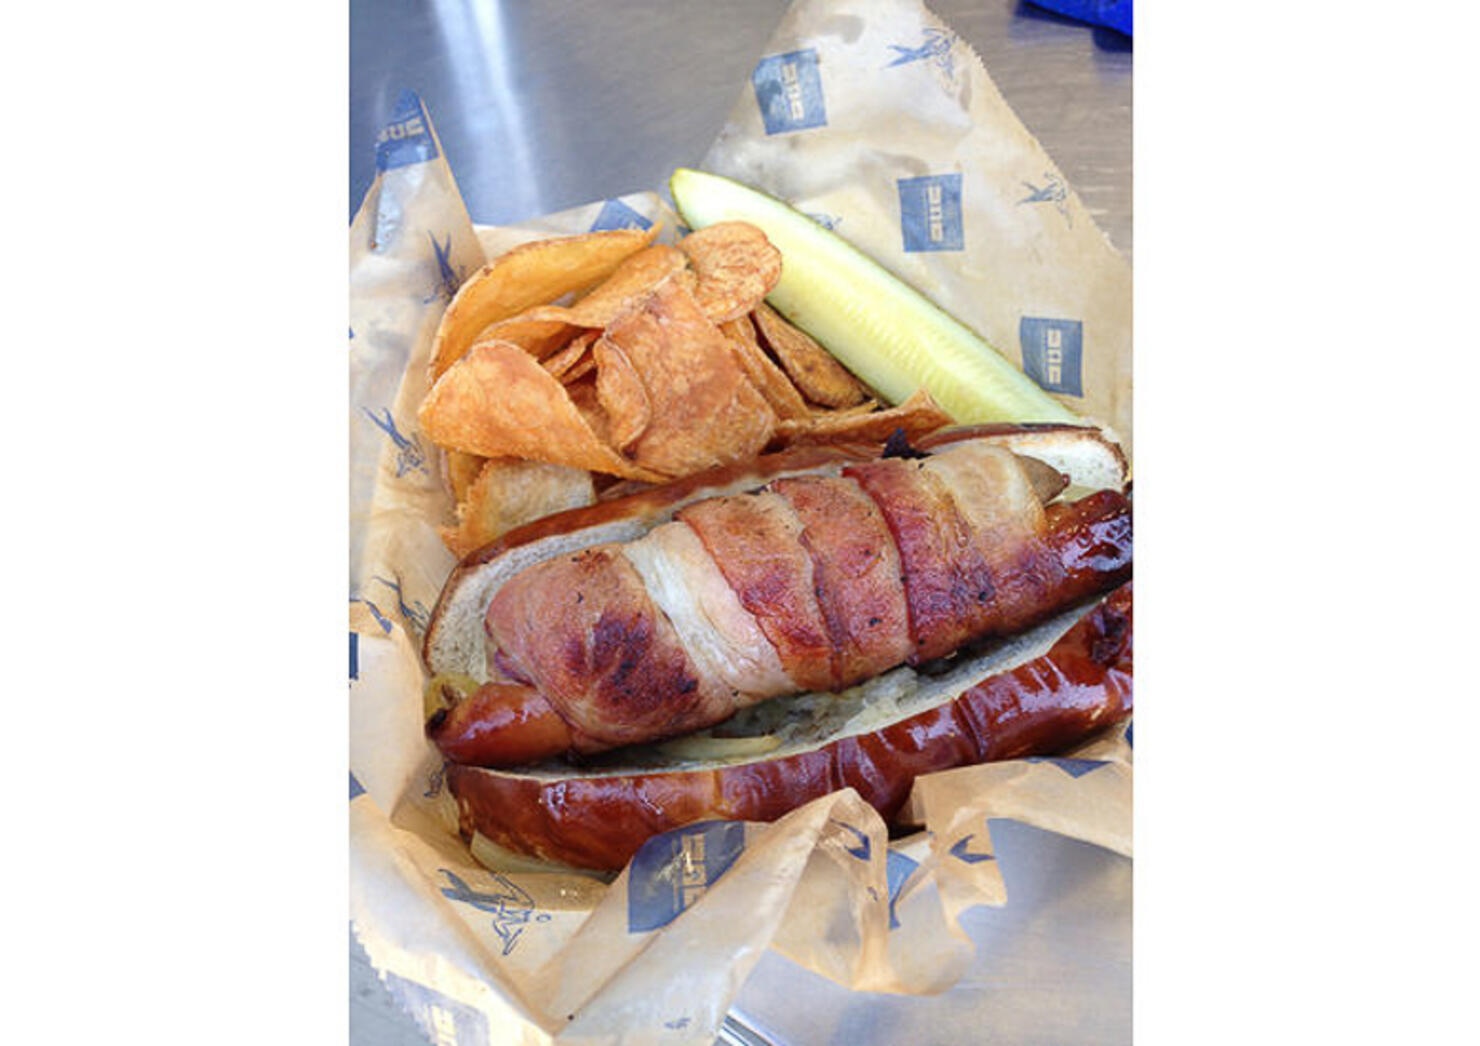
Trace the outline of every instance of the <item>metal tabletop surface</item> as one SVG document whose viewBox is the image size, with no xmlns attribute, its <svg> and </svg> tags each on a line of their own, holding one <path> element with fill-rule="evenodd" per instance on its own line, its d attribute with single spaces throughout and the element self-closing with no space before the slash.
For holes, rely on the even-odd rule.
<svg viewBox="0 0 1480 1046">
<path fill-rule="evenodd" d="M 786 0 L 350 0 L 350 201 L 356 209 L 375 176 L 374 140 L 402 89 L 417 90 L 427 107 L 474 222 L 501 225 L 632 191 L 660 189 L 674 166 L 697 164 L 715 136 L 787 7 Z M 1130 1042 L 1130 862 L 1100 849 L 1000 821 L 992 827 L 1012 903 L 1006 908 L 968 911 L 964 927 L 993 957 L 972 967 L 961 984 L 942 996 L 908 998 L 846 991 L 770 953 L 763 958 L 735 1004 L 734 1042 L 863 1044 L 904 1042 L 1117 1043 Z M 1129 257 L 1132 249 L 1132 50 L 1128 38 L 1054 15 L 1015 0 L 931 0 L 928 6 L 976 50 L 1008 102 L 1061 168 L 1111 242 Z M 382 989 L 359 947 L 351 940 L 350 1041 L 365 1046 L 423 1046 L 427 1039 Z"/>
</svg>

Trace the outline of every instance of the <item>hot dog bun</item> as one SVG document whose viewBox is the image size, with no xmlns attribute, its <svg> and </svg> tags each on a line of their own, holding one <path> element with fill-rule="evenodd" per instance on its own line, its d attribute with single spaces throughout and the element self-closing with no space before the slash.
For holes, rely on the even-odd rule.
<svg viewBox="0 0 1480 1046">
<path fill-rule="evenodd" d="M 465 836 L 476 834 L 514 851 L 581 867 L 618 869 L 650 835 L 700 819 L 719 817 L 766 821 L 831 790 L 851 786 L 888 817 L 899 809 L 916 775 L 970 763 L 1056 751 L 1127 714 L 1130 707 L 1130 590 L 1127 584 L 1105 598 L 1090 599 L 1004 641 L 959 652 L 942 664 L 898 668 L 837 695 L 802 694 L 759 704 L 707 730 L 666 743 L 631 746 L 594 758 L 578 769 L 562 759 L 516 770 L 488 770 L 452 764 L 447 774 Z M 825 471 L 879 456 L 879 447 L 806 447 L 709 472 L 614 501 L 537 520 L 461 561 L 433 611 L 422 653 L 431 672 L 488 681 L 482 615 L 506 580 L 533 564 L 606 542 L 635 540 L 699 499 L 751 490 L 775 479 Z M 916 443 L 924 451 L 966 438 L 986 438 L 1060 469 L 1079 490 L 1124 488 L 1128 470 L 1118 448 L 1093 429 L 1056 425 L 976 426 L 944 431 Z"/>
</svg>

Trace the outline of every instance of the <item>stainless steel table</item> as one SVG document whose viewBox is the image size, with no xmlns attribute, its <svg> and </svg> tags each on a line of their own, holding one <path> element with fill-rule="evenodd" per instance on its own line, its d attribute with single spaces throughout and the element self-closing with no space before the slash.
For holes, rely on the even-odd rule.
<svg viewBox="0 0 1480 1046">
<path fill-rule="evenodd" d="M 674 166 L 699 162 L 783 13 L 788 0 L 425 0 L 350 0 L 350 199 L 355 209 L 374 177 L 374 139 L 402 88 L 416 89 L 427 106 L 475 223 L 508 223 L 627 192 L 660 188 Z M 1130 1041 L 1130 862 L 1092 847 L 1018 825 L 993 826 L 1012 905 L 967 913 L 967 930 L 993 954 L 946 996 L 903 998 L 847 992 L 773 955 L 764 957 L 736 1003 L 737 1041 L 858 1044 L 911 1042 L 1118 1043 Z M 1129 256 L 1132 246 L 1131 97 L 1132 52 L 1128 39 L 1009 0 L 933 0 L 929 6 L 978 52 L 1006 99 L 1058 163 L 1113 243 Z M 362 1046 L 423 1046 L 427 1039 L 385 994 L 357 946 L 351 941 L 351 1040 Z"/>
</svg>

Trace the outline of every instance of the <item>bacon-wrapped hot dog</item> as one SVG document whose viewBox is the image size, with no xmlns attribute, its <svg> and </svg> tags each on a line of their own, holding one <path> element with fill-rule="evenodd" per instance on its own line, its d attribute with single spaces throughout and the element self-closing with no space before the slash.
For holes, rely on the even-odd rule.
<svg viewBox="0 0 1480 1046">
<path fill-rule="evenodd" d="M 634 539 L 599 544 L 535 562 L 502 581 L 484 614 L 488 684 L 429 722 L 429 733 L 450 759 L 463 764 L 507 766 L 564 754 L 582 755 L 673 737 L 711 726 L 760 701 L 787 694 L 841 691 L 899 666 L 934 661 L 988 638 L 1012 635 L 1093 594 L 1126 581 L 1131 569 L 1130 506 L 1118 489 L 1044 507 L 1066 482 L 1054 470 L 985 439 L 967 439 L 919 459 L 854 460 L 837 467 L 777 477 L 759 489 L 693 501 Z"/>
</svg>

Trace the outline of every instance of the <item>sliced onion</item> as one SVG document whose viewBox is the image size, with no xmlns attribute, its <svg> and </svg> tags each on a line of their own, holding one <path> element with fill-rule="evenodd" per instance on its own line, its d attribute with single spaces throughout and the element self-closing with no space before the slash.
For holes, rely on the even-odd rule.
<svg viewBox="0 0 1480 1046">
<path fill-rule="evenodd" d="M 675 759 L 693 761 L 724 761 L 761 756 L 774 750 L 782 744 L 781 737 L 771 734 L 757 736 L 741 737 L 717 737 L 710 735 L 691 735 L 664 742 L 656 747 L 664 756 Z"/>
</svg>

